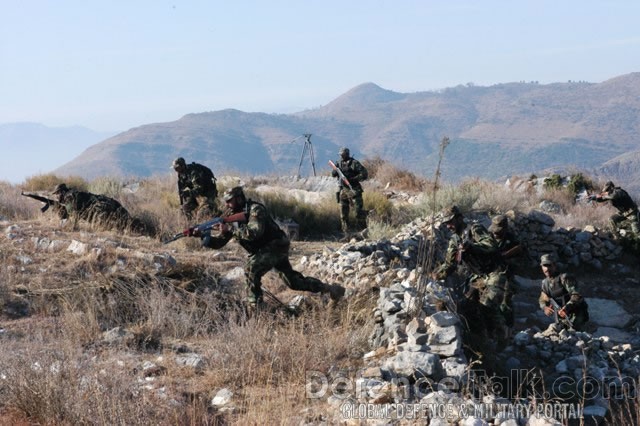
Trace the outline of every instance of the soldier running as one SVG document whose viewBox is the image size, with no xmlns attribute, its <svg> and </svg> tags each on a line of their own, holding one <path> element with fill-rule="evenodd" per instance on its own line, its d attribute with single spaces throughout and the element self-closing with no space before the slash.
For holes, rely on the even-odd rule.
<svg viewBox="0 0 640 426">
<path fill-rule="evenodd" d="M 264 205 L 247 199 L 241 187 L 234 187 L 224 192 L 224 200 L 227 208 L 221 217 L 227 217 L 242 212 L 246 214 L 247 222 L 241 224 L 236 228 L 225 223 L 221 223 L 218 228 L 219 234 L 215 236 L 208 233 L 202 236 L 203 246 L 215 249 L 221 248 L 234 238 L 249 254 L 245 267 L 245 277 L 248 290 L 247 301 L 252 308 L 258 307 L 263 302 L 263 292 L 261 286 L 261 278 L 272 269 L 276 269 L 287 286 L 294 290 L 306 291 L 318 293 L 328 293 L 332 300 L 338 300 L 344 295 L 345 289 L 338 284 L 328 285 L 315 278 L 305 276 L 292 268 L 289 259 L 290 240 L 271 217 Z"/>
</svg>

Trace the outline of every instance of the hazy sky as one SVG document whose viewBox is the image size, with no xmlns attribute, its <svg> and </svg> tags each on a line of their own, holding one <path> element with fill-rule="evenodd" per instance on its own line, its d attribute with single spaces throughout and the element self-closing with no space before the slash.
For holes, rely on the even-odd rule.
<svg viewBox="0 0 640 426">
<path fill-rule="evenodd" d="M 143 0 L 0 0 L 0 123 L 31 121 L 54 127 L 79 125 L 102 131 L 121 131 L 143 124 L 176 120 L 188 113 L 234 108 L 245 111 L 288 113 L 324 105 L 358 84 L 371 81 L 386 89 L 401 92 L 433 90 L 470 82 L 481 85 L 518 81 L 561 82 L 576 80 L 599 82 L 640 69 L 640 1 L 552 0 L 518 1 L 340 0 L 187 1 Z"/>
</svg>

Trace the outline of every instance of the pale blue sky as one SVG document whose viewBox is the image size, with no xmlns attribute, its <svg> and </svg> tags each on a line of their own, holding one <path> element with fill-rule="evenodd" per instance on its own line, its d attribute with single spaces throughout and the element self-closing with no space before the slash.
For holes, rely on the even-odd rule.
<svg viewBox="0 0 640 426">
<path fill-rule="evenodd" d="M 246 111 L 287 113 L 324 105 L 358 84 L 371 81 L 386 89 L 401 92 L 433 90 L 470 82 L 481 85 L 518 81 L 561 82 L 576 80 L 599 82 L 640 69 L 640 1 L 541 0 L 537 1 L 491 1 L 267 0 L 263 1 L 69 0 L 0 0 L 0 123 L 31 121 L 54 127 L 79 125 L 102 131 L 122 131 L 143 124 L 176 120 L 188 113 L 234 108 Z"/>
</svg>

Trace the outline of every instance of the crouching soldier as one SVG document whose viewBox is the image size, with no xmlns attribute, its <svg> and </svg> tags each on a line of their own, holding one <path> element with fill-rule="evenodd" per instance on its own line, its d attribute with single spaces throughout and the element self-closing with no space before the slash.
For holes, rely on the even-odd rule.
<svg viewBox="0 0 640 426">
<path fill-rule="evenodd" d="M 541 257 L 540 265 L 545 276 L 541 286 L 541 293 L 539 299 L 539 304 L 545 315 L 550 316 L 554 315 L 556 323 L 566 328 L 572 328 L 578 331 L 583 331 L 589 319 L 588 306 L 586 302 L 577 290 L 577 281 L 573 275 L 565 273 L 559 273 L 556 264 L 550 254 L 546 254 Z"/>
<path fill-rule="evenodd" d="M 485 227 L 477 223 L 472 224 L 468 230 L 463 216 L 457 206 L 453 206 L 444 213 L 442 221 L 452 233 L 445 256 L 445 261 L 434 273 L 435 279 L 445 279 L 459 268 L 463 275 L 467 277 L 464 288 L 464 298 L 461 303 L 462 313 L 466 316 L 472 330 L 486 337 L 495 339 L 500 346 L 505 343 L 510 331 L 508 325 L 513 314 L 512 305 L 512 292 L 505 272 L 506 268 L 503 263 L 499 252 L 497 242 Z"/>
<path fill-rule="evenodd" d="M 290 242 L 287 236 L 270 216 L 264 205 L 247 199 L 241 187 L 235 187 L 224 192 L 224 200 L 227 208 L 221 217 L 226 217 L 239 213 L 244 212 L 246 216 L 246 222 L 238 224 L 236 229 L 231 224 L 221 223 L 218 228 L 219 235 L 202 235 L 203 245 L 210 248 L 218 249 L 225 246 L 233 237 L 249 254 L 245 267 L 245 277 L 248 290 L 247 302 L 253 309 L 263 301 L 263 292 L 261 286 L 261 278 L 272 269 L 276 269 L 287 286 L 294 290 L 306 291 L 318 293 L 328 293 L 332 300 L 338 300 L 344 295 L 345 289 L 338 284 L 328 285 L 315 278 L 305 276 L 292 268 L 289 259 Z"/>
</svg>

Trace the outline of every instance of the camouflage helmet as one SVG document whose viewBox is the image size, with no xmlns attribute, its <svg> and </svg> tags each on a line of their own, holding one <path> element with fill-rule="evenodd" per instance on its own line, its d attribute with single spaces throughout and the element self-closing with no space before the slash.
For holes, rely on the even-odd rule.
<svg viewBox="0 0 640 426">
<path fill-rule="evenodd" d="M 457 217 L 461 217 L 463 215 L 457 206 L 453 205 L 446 210 L 442 213 L 442 222 L 445 223 L 449 222 Z"/>
<path fill-rule="evenodd" d="M 543 266 L 545 266 L 554 265 L 555 263 L 551 254 L 543 254 L 541 257 L 540 261 L 540 265 Z"/>
<path fill-rule="evenodd" d="M 225 191 L 223 197 L 224 201 L 227 202 L 236 197 L 240 197 L 244 198 L 245 196 L 243 190 L 241 186 L 236 186 Z"/>
<path fill-rule="evenodd" d="M 341 156 L 346 155 L 348 157 L 350 156 L 350 152 L 349 148 L 345 147 L 341 147 L 339 150 L 339 155 Z"/>
<path fill-rule="evenodd" d="M 615 187 L 614 183 L 611 181 L 607 181 L 609 182 L 606 182 L 602 190 L 602 192 L 608 192 L 612 191 Z"/>
<path fill-rule="evenodd" d="M 489 227 L 489 231 L 494 233 L 497 232 L 501 231 L 507 228 L 508 226 L 508 220 L 507 216 L 503 215 L 497 215 L 492 218 L 492 222 L 490 226 Z"/>
<path fill-rule="evenodd" d="M 56 187 L 54 189 L 53 194 L 57 194 L 67 192 L 68 190 L 68 188 L 65 183 L 63 183 L 56 185 Z"/>
<path fill-rule="evenodd" d="M 183 168 L 186 167 L 186 163 L 183 157 L 179 157 L 175 159 L 172 164 L 172 168 L 175 170 L 179 168 Z"/>
</svg>

